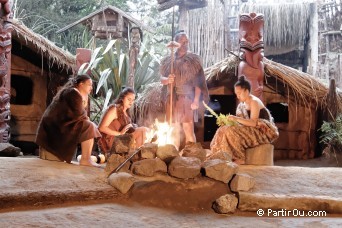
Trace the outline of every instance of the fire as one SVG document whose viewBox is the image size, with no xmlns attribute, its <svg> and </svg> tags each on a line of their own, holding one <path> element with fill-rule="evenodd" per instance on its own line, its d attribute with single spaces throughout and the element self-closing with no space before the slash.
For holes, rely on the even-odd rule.
<svg viewBox="0 0 342 228">
<path fill-rule="evenodd" d="M 156 144 L 157 142 L 158 146 L 162 146 L 168 144 L 174 144 L 174 139 L 173 141 L 172 135 L 173 127 L 172 127 L 166 122 L 159 122 L 156 118 L 154 126 L 154 133 L 157 137 Z"/>
</svg>

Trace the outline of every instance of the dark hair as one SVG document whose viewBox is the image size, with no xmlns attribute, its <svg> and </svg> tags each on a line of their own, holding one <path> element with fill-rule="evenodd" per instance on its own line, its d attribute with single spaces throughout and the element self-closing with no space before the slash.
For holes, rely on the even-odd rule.
<svg viewBox="0 0 342 228">
<path fill-rule="evenodd" d="M 238 86 L 249 91 L 250 93 L 251 89 L 251 85 L 250 82 L 246 79 L 245 75 L 241 75 L 238 79 L 238 80 L 234 85 L 234 87 L 237 87 Z"/>
<path fill-rule="evenodd" d="M 123 105 L 123 99 L 129 94 L 135 94 L 135 92 L 131 87 L 127 87 L 123 89 L 119 94 L 117 98 L 114 102 L 114 104 Z"/>
<path fill-rule="evenodd" d="M 72 82 L 73 80 L 73 86 L 75 87 L 81 83 L 86 81 L 92 78 L 88 75 L 84 74 L 81 75 L 78 75 L 74 78 L 73 78 Z"/>
<path fill-rule="evenodd" d="M 180 30 L 176 32 L 175 35 L 174 40 L 177 42 L 182 35 L 186 35 L 185 36 L 187 35 L 184 30 Z"/>
<path fill-rule="evenodd" d="M 55 99 L 59 99 L 61 93 L 66 89 L 70 88 L 74 88 L 81 83 L 86 81 L 90 79 L 91 81 L 91 77 L 89 75 L 85 74 L 80 74 L 82 75 L 77 75 L 74 77 L 69 78 L 68 82 L 59 90 L 54 98 Z"/>
</svg>

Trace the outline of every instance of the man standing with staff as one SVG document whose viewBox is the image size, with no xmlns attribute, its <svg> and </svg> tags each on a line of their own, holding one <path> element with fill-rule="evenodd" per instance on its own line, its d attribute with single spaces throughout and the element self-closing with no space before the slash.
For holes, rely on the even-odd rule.
<svg viewBox="0 0 342 228">
<path fill-rule="evenodd" d="M 160 65 L 161 83 L 164 85 L 168 85 L 168 90 L 167 95 L 168 99 L 166 103 L 166 114 L 167 120 L 171 120 L 176 134 L 175 146 L 179 149 L 180 141 L 180 130 L 183 129 L 185 136 L 185 142 L 196 142 L 196 139 L 194 131 L 194 122 L 198 122 L 198 111 L 200 99 L 202 99 L 207 103 L 209 99 L 207 86 L 202 65 L 200 56 L 197 55 L 188 51 L 188 47 L 189 43 L 188 38 L 185 32 L 182 30 L 175 34 L 175 40 L 179 45 L 174 57 L 171 49 L 171 55 L 163 58 Z M 170 99 L 170 94 L 173 97 Z"/>
</svg>

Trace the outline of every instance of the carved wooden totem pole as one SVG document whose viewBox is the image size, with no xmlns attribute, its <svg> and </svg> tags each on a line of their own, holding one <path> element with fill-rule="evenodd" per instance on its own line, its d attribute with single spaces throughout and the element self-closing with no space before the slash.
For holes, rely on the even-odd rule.
<svg viewBox="0 0 342 228">
<path fill-rule="evenodd" d="M 240 14 L 239 37 L 239 46 L 240 44 L 239 54 L 240 62 L 238 68 L 238 76 L 245 75 L 247 79 L 251 82 L 251 90 L 252 94 L 258 97 L 262 100 L 263 87 L 264 71 L 264 65 L 262 61 L 264 56 L 263 28 L 264 26 L 264 16 L 261 14 L 252 13 L 248 14 Z"/>
<path fill-rule="evenodd" d="M 136 66 L 137 62 L 137 58 L 140 50 L 140 47 L 142 39 L 142 30 L 138 27 L 132 27 L 130 30 L 130 37 L 131 37 L 130 41 L 131 41 L 129 53 L 129 64 L 130 68 L 129 69 L 129 73 L 127 85 L 128 86 L 134 89 L 134 82 Z"/>
<path fill-rule="evenodd" d="M 10 138 L 10 128 L 8 124 L 10 117 L 10 94 L 11 64 L 11 39 L 12 25 L 7 21 L 10 17 L 11 13 L 11 0 L 0 0 L 0 62 L 0 143 L 9 142 Z"/>
</svg>

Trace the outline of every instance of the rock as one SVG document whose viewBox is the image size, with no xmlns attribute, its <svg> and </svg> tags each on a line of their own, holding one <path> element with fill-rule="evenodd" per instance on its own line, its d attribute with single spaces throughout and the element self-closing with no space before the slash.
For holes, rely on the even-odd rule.
<svg viewBox="0 0 342 228">
<path fill-rule="evenodd" d="M 255 186 L 255 182 L 254 178 L 247 174 L 236 174 L 233 178 L 231 182 L 230 183 L 230 187 L 231 191 L 235 192 L 244 191 L 248 191 Z"/>
<path fill-rule="evenodd" d="M 115 153 L 120 154 L 124 153 L 128 153 L 132 150 L 134 149 L 134 142 L 133 135 L 131 134 L 125 134 L 123 135 L 115 136 L 114 143 L 113 141 L 112 149 Z"/>
<path fill-rule="evenodd" d="M 187 143 L 181 153 L 183 157 L 194 157 L 199 158 L 202 162 L 205 161 L 206 157 L 206 151 L 203 149 L 201 144 L 199 143 Z"/>
<path fill-rule="evenodd" d="M 9 143 L 0 143 L 0 156 L 9 157 L 16 157 L 20 155 L 21 149 L 18 147 L 16 147 Z"/>
<path fill-rule="evenodd" d="M 108 178 L 108 180 L 109 184 L 124 194 L 126 193 L 130 190 L 134 183 L 134 178 L 131 174 L 127 173 L 112 173 Z"/>
<path fill-rule="evenodd" d="M 126 158 L 124 159 L 126 159 L 133 155 L 133 156 L 130 160 L 131 162 L 135 162 L 141 160 L 140 151 L 138 153 L 136 150 L 132 150 L 127 154 L 119 154 L 124 157 Z M 137 153 L 134 155 L 132 154 Z"/>
<path fill-rule="evenodd" d="M 138 161 L 133 163 L 131 169 L 133 173 L 138 175 L 151 177 L 152 176 L 154 175 L 156 168 L 156 160 L 154 159 L 143 159 L 145 160 Z"/>
<path fill-rule="evenodd" d="M 231 162 L 232 161 L 232 157 L 229 153 L 225 152 L 219 152 L 212 154 L 210 150 L 210 153 L 208 157 L 207 156 L 207 160 L 221 159 L 222 160 Z"/>
<path fill-rule="evenodd" d="M 171 161 L 168 168 L 168 172 L 171 176 L 183 179 L 193 178 L 200 174 L 201 164 L 201 160 L 197 158 L 191 157 L 177 157 Z"/>
<path fill-rule="evenodd" d="M 168 164 L 174 158 L 179 156 L 179 154 L 175 146 L 171 144 L 166 144 L 166 145 L 158 147 L 157 152 L 156 154 L 158 158 L 159 158 Z"/>
<path fill-rule="evenodd" d="M 218 159 L 213 159 L 215 160 L 209 160 L 205 162 L 202 166 L 205 172 L 205 175 L 213 179 L 227 183 L 232 179 L 233 175 L 237 173 L 238 169 L 238 165 L 232 162 L 229 162 Z"/>
<path fill-rule="evenodd" d="M 39 157 L 44 160 L 55 161 L 63 162 L 64 161 L 60 159 L 52 153 L 48 151 L 44 148 L 43 147 L 39 147 Z"/>
<path fill-rule="evenodd" d="M 126 160 L 126 159 L 118 154 L 112 154 L 109 158 L 106 164 L 105 171 L 108 176 L 112 171 L 113 171 L 122 163 Z M 128 162 L 118 171 L 121 172 L 129 172 L 130 162 Z"/>
<path fill-rule="evenodd" d="M 213 204 L 213 208 L 215 212 L 221 214 L 234 213 L 237 207 L 238 202 L 238 198 L 233 194 L 226 194 L 217 199 Z"/>
<path fill-rule="evenodd" d="M 143 145 L 141 149 L 141 158 L 146 159 L 151 158 L 155 158 L 156 156 L 157 151 L 158 149 L 158 145 L 153 143 L 147 143 Z"/>
<path fill-rule="evenodd" d="M 160 172 L 167 173 L 167 167 L 166 163 L 159 158 L 155 158 L 156 162 L 156 165 L 155 172 Z"/>
<path fill-rule="evenodd" d="M 273 166 L 273 156 L 274 146 L 271 144 L 264 144 L 251 148 L 246 149 L 246 159 L 245 164 L 248 165 L 264 165 Z"/>
</svg>

